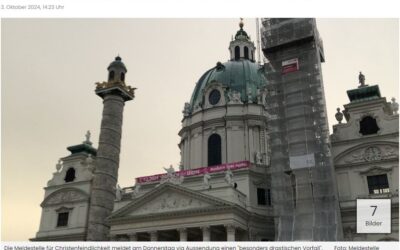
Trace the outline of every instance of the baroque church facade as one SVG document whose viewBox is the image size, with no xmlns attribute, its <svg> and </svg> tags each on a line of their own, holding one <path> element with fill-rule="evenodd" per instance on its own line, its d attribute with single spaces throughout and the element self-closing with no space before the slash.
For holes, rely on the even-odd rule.
<svg viewBox="0 0 400 250">
<path fill-rule="evenodd" d="M 293 168 L 288 175 L 289 181 L 298 173 L 294 182 L 289 182 L 290 192 L 284 194 L 289 200 L 295 222 L 288 222 L 287 217 L 277 214 L 278 201 L 282 194 L 274 190 L 274 154 L 269 123 L 274 119 L 268 100 L 271 94 L 271 65 L 261 65 L 255 61 L 255 46 L 245 31 L 241 21 L 239 30 L 229 45 L 230 60 L 224 63 L 219 62 L 199 78 L 189 103 L 184 104 L 182 127 L 179 133 L 180 139 L 181 163 L 179 169 L 166 168 L 164 173 L 149 176 L 137 177 L 135 186 L 120 188 L 117 184 L 119 163 L 118 159 L 124 102 L 134 99 L 134 89 L 124 83 L 127 70 L 119 56 L 108 67 L 109 76 L 107 82 L 97 83 L 96 92 L 104 101 L 103 117 L 98 149 L 91 144 L 89 131 L 81 144 L 68 147 L 71 155 L 61 158 L 45 189 L 40 226 L 34 241 L 73 241 L 96 240 L 127 241 L 270 241 L 286 239 L 285 223 L 293 223 L 292 240 L 328 240 L 330 236 L 337 240 L 398 240 L 398 106 L 396 102 L 389 103 L 381 96 L 377 85 L 367 86 L 364 81 L 359 88 L 347 91 L 351 103 L 344 105 L 344 111 L 336 114 L 339 124 L 333 126 L 332 146 L 329 150 L 334 164 L 333 191 L 332 201 L 340 207 L 339 216 L 335 216 L 335 210 L 313 211 L 315 218 L 334 219 L 334 232 L 314 225 L 311 236 L 299 232 L 308 232 L 308 228 L 298 226 L 301 219 L 302 193 L 307 193 L 302 187 L 300 179 L 301 170 Z M 355 199 L 366 198 L 387 198 L 392 200 L 392 230 L 390 234 L 356 234 Z M 281 65 L 280 73 L 295 75 L 302 66 L 301 58 L 293 64 L 293 60 Z M 303 163 L 300 157 L 292 157 L 288 160 L 292 167 Z M 316 33 L 315 19 L 297 19 L 311 24 Z M 316 181 L 313 190 L 320 191 Z M 283 24 L 292 20 L 280 20 Z M 343 116 L 347 122 L 342 124 Z"/>
</svg>

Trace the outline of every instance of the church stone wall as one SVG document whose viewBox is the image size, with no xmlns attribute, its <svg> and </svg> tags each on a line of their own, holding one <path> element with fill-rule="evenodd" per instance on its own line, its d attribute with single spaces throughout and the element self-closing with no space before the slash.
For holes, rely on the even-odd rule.
<svg viewBox="0 0 400 250">
<path fill-rule="evenodd" d="M 333 134 L 331 135 L 332 145 L 332 150 L 338 187 L 344 235 L 345 240 L 357 241 L 398 240 L 398 194 L 399 179 L 398 132 L 398 115 L 393 112 L 390 105 L 384 97 L 366 98 L 359 96 L 357 100 L 352 99 L 350 103 L 344 105 L 344 115 L 340 111 L 335 115 L 340 124 L 333 125 Z M 391 199 L 391 222 L 392 226 L 391 230 L 391 234 L 357 234 L 356 223 L 356 199 L 379 199 L 381 198 L 386 199 Z M 370 193 L 368 181 L 368 176 L 374 176 L 376 175 L 386 175 L 389 187 L 390 188 L 379 193 Z M 379 130 L 375 133 L 364 135 L 360 134 L 360 121 L 366 116 L 373 117 L 376 121 Z M 359 86 L 361 87 L 349 91 L 361 93 L 366 89 L 375 87 L 379 95 L 379 86 L 374 86 L 370 87 L 366 86 Z M 342 123 L 343 115 L 347 120 Z"/>
<path fill-rule="evenodd" d="M 79 153 L 74 153 L 69 156 L 63 158 L 57 165 L 57 170 L 53 175 L 52 179 L 48 180 L 48 185 L 45 189 L 44 201 L 41 203 L 42 209 L 41 218 L 39 230 L 33 240 L 84 240 L 86 233 L 88 211 L 93 165 L 93 158 L 86 153 L 81 152 Z M 66 226 L 57 226 L 58 217 L 60 212 L 68 212 L 68 221 Z M 75 178 L 70 182 L 65 182 L 66 173 L 69 168 L 75 168 Z"/>
<path fill-rule="evenodd" d="M 221 138 L 221 158 L 223 163 L 235 162 L 245 160 L 255 163 L 255 154 L 260 153 L 265 158 L 268 149 L 265 128 L 266 116 L 262 105 L 253 104 L 247 105 L 228 105 L 223 108 L 219 107 L 201 110 L 189 117 L 187 117 L 182 121 L 183 127 L 180 133 L 181 137 L 180 149 L 181 149 L 182 164 L 185 169 L 192 169 L 207 166 L 208 160 L 207 149 L 209 136 L 216 132 Z"/>
<path fill-rule="evenodd" d="M 349 114 L 350 118 L 346 123 L 338 124 L 333 126 L 333 135 L 331 136 L 332 140 L 336 145 L 334 146 L 338 147 L 341 146 L 344 151 L 350 144 L 348 143 L 341 143 L 339 142 L 352 140 L 357 139 L 362 139 L 367 140 L 369 136 L 363 136 L 359 133 L 360 127 L 359 123 L 362 118 L 366 116 L 370 116 L 376 119 L 379 128 L 378 135 L 391 135 L 387 137 L 384 140 L 398 141 L 395 135 L 393 136 L 392 134 L 398 134 L 398 130 L 399 122 L 397 118 L 386 111 L 387 104 L 385 97 L 377 100 L 373 100 L 367 103 L 351 103 L 344 106 L 346 110 L 350 110 Z M 373 137 L 373 140 L 376 140 L 376 137 Z"/>
</svg>

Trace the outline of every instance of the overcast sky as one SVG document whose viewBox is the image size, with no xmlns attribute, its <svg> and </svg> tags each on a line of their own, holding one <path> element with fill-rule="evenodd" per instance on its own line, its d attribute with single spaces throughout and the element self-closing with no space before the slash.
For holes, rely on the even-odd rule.
<svg viewBox="0 0 400 250">
<path fill-rule="evenodd" d="M 2 147 L 2 241 L 22 241 L 34 237 L 39 227 L 41 209 L 39 205 L 43 201 L 44 192 L 43 188 L 51 177 L 58 159 L 69 154 L 65 147 L 81 143 L 87 130 L 91 130 L 93 143 L 97 148 L 102 108 L 102 100 L 94 94 L 95 82 L 107 80 L 107 67 L 118 53 L 128 68 L 126 82 L 137 88 L 135 100 L 126 103 L 124 113 L 122 146 L 119 173 L 120 186 L 133 186 L 135 177 L 163 172 L 162 168 L 171 164 L 177 165 L 180 157 L 178 146 L 179 138 L 177 134 L 181 127 L 183 103 L 188 101 L 199 77 L 219 61 L 223 62 L 229 59 L 228 47 L 231 37 L 238 29 L 238 19 L 3 19 L 1 28 L 2 78 L 1 95 Z M 360 70 L 366 75 L 366 84 L 379 84 L 382 95 L 389 99 L 393 96 L 398 98 L 399 69 L 399 26 L 397 19 L 318 19 L 317 24 L 324 43 L 326 61 L 322 66 L 330 128 L 336 122 L 334 115 L 337 108 L 348 102 L 346 90 L 358 87 L 358 74 Z M 244 29 L 255 39 L 255 20 L 246 18 Z"/>
</svg>

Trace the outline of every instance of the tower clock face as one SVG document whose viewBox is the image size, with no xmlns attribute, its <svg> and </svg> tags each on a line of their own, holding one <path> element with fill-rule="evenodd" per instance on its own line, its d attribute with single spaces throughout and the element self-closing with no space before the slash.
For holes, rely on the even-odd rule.
<svg viewBox="0 0 400 250">
<path fill-rule="evenodd" d="M 216 105 L 219 101 L 221 97 L 220 91 L 219 91 L 215 89 L 214 90 L 213 89 L 209 95 L 209 103 L 212 105 Z"/>
</svg>

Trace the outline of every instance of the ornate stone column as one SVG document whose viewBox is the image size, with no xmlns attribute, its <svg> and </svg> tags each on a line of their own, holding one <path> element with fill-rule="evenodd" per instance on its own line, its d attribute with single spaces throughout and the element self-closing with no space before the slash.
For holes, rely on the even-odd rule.
<svg viewBox="0 0 400 250">
<path fill-rule="evenodd" d="M 109 240 L 109 235 L 110 227 L 106 221 L 106 219 L 111 213 L 114 207 L 114 202 L 116 195 L 116 186 L 118 178 L 119 159 L 121 139 L 124 102 L 134 99 L 134 89 L 124 83 L 126 70 L 125 65 L 121 62 L 121 58 L 117 57 L 114 62 L 112 62 L 108 68 L 110 73 L 108 82 L 98 83 L 95 91 L 97 95 L 103 99 L 103 110 L 98 149 L 95 164 L 94 176 L 92 182 L 92 186 L 90 202 L 87 236 L 87 241 L 104 241 Z"/>
<path fill-rule="evenodd" d="M 131 242 L 132 241 L 137 241 L 137 234 L 136 233 L 132 233 L 128 235 Z"/>
<path fill-rule="evenodd" d="M 180 241 L 187 241 L 187 228 L 182 228 L 178 229 L 180 237 Z"/>
<path fill-rule="evenodd" d="M 235 231 L 236 231 L 234 226 L 232 225 L 226 225 L 225 228 L 226 226 L 227 236 L 227 241 L 235 241 Z"/>
<path fill-rule="evenodd" d="M 158 236 L 157 231 L 153 231 L 149 232 L 150 234 L 150 241 L 158 241 Z"/>
<path fill-rule="evenodd" d="M 203 241 L 211 241 L 210 232 L 210 227 L 208 226 L 204 226 L 206 227 L 202 227 Z"/>
</svg>

